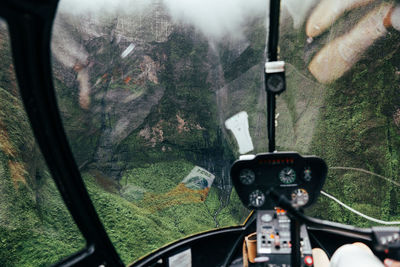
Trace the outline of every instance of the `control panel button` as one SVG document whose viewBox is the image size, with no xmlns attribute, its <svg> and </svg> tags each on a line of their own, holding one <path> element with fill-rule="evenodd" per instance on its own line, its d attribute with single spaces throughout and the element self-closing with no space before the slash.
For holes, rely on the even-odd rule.
<svg viewBox="0 0 400 267">
<path fill-rule="evenodd" d="M 312 266 L 313 264 L 313 258 L 311 256 L 307 256 L 304 258 L 304 262 L 306 266 Z"/>
<path fill-rule="evenodd" d="M 274 244 L 276 249 L 279 249 L 280 247 L 280 239 L 279 235 L 276 235 L 275 237 Z"/>
</svg>

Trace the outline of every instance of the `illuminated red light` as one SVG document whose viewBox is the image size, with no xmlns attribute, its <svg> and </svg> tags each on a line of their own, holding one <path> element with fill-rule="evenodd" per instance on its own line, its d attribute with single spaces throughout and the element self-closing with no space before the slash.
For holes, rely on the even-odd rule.
<svg viewBox="0 0 400 267">
<path fill-rule="evenodd" d="M 312 266 L 313 264 L 313 258 L 311 256 L 307 256 L 304 258 L 304 262 L 306 266 Z"/>
</svg>

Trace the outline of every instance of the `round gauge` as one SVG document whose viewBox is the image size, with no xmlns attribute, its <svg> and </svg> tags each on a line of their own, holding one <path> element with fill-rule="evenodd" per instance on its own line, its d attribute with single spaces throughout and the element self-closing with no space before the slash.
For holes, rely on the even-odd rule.
<svg viewBox="0 0 400 267">
<path fill-rule="evenodd" d="M 284 183 L 285 184 L 289 184 L 294 182 L 296 178 L 296 173 L 293 168 L 288 167 L 284 167 L 279 173 L 279 177 L 280 181 Z"/>
<path fill-rule="evenodd" d="M 310 168 L 308 167 L 304 169 L 304 180 L 307 182 L 311 181 L 312 177 L 312 172 Z"/>
<path fill-rule="evenodd" d="M 307 204 L 309 200 L 309 196 L 307 191 L 304 189 L 300 188 L 295 190 L 294 190 L 291 195 L 292 199 L 292 205 L 295 207 L 299 207 L 303 206 Z"/>
<path fill-rule="evenodd" d="M 271 219 L 273 219 L 271 215 L 267 213 L 267 214 L 262 215 L 261 217 L 261 221 L 265 222 L 269 222 L 273 220 Z"/>
<path fill-rule="evenodd" d="M 255 179 L 255 174 L 252 170 L 248 169 L 242 169 L 240 172 L 239 178 L 241 183 L 245 185 L 249 185 L 253 183 Z"/>
<path fill-rule="evenodd" d="M 257 208 L 262 207 L 265 201 L 265 197 L 264 193 L 259 190 L 254 190 L 249 196 L 249 201 L 252 206 Z"/>
</svg>

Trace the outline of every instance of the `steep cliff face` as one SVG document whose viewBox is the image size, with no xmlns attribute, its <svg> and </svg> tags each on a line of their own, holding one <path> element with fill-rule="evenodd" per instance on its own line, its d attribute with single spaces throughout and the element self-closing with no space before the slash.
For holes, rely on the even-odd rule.
<svg viewBox="0 0 400 267">
<path fill-rule="evenodd" d="M 219 174 L 224 173 L 220 184 L 230 184 L 227 169 L 236 152 L 236 145 L 223 126 L 224 121 L 235 113 L 247 109 L 251 117 L 252 132 L 260 150 L 266 147 L 265 124 L 265 98 L 262 82 L 262 61 L 264 50 L 265 31 L 262 20 L 255 20 L 248 24 L 245 39 L 227 39 L 213 43 L 190 26 L 174 24 L 159 4 L 155 4 L 136 16 L 98 17 L 58 14 L 53 33 L 53 46 L 54 70 L 60 106 L 73 151 L 79 164 L 83 167 L 100 170 L 112 179 L 118 180 L 126 169 L 142 164 L 170 159 L 186 158 L 196 164 L 208 167 Z"/>
<path fill-rule="evenodd" d="M 239 156 L 236 140 L 224 126 L 224 121 L 240 111 L 248 112 L 250 132 L 257 153 L 267 151 L 265 92 L 263 82 L 263 67 L 265 44 L 265 22 L 260 19 L 247 20 L 241 39 L 225 37 L 217 41 L 206 37 L 191 26 L 174 23 L 158 0 L 131 16 L 127 12 L 117 15 L 75 14 L 59 13 L 52 33 L 53 71 L 59 106 L 69 141 L 93 202 L 106 229 L 123 260 L 127 263 L 165 244 L 193 233 L 217 227 L 238 224 L 248 212 L 241 204 L 231 186 L 229 175 L 230 163 Z M 286 61 L 287 92 L 278 97 L 277 146 L 279 150 L 293 150 L 321 155 L 331 166 L 357 166 L 398 180 L 400 147 L 399 128 L 399 34 L 393 31 L 388 38 L 377 43 L 351 71 L 330 85 L 318 84 L 306 68 L 313 55 L 335 35 L 340 35 L 364 14 L 358 9 L 355 14 L 349 14 L 333 26 L 333 31 L 308 45 L 303 30 L 294 31 L 290 19 L 281 25 L 280 56 Z M 0 218 L 0 258 L 5 259 L 5 266 L 22 266 L 50 264 L 82 247 L 83 241 L 68 214 L 38 152 L 19 98 L 5 28 L 0 29 L 0 191 Z M 325 189 L 370 215 L 382 218 L 398 217 L 399 189 L 376 180 L 365 182 L 369 178 L 356 173 L 333 171 L 328 178 Z M 217 176 L 206 201 L 186 199 L 174 188 L 197 164 Z M 312 214 L 337 221 L 367 225 L 364 221 L 346 213 L 334 203 L 322 198 Z"/>
<path fill-rule="evenodd" d="M 175 25 L 158 4 L 138 16 L 87 16 L 59 14 L 54 25 L 52 46 L 54 82 L 63 122 L 75 157 L 82 172 L 89 192 L 103 222 L 124 261 L 129 262 L 163 244 L 199 231 L 240 223 L 249 212 L 241 207 L 237 196 L 233 193 L 229 177 L 229 166 L 237 155 L 236 143 L 223 126 L 224 120 L 246 106 L 234 104 L 243 96 L 249 80 L 259 76 L 265 36 L 262 21 L 255 20 L 249 24 L 244 41 L 226 39 L 220 42 L 211 42 L 189 25 Z M 1 254 L 6 266 L 16 266 L 50 264 L 82 247 L 82 240 L 60 198 L 31 135 L 27 119 L 23 114 L 22 103 L 18 97 L 16 81 L 12 74 L 11 58 L 6 29 L 2 29 L 0 41 L 2 57 L 0 77 L 1 110 L 0 115 L 0 174 L 5 177 L 0 182 L 1 198 L 6 204 L 0 207 L 2 235 L 1 250 L 13 253 Z M 153 196 L 165 183 L 172 189 L 196 165 L 202 166 L 217 176 L 206 200 L 193 203 L 178 196 L 176 201 L 184 205 L 169 206 L 153 215 L 138 198 L 148 193 Z M 252 85 L 252 93 L 246 103 L 250 105 L 266 102 L 262 97 L 262 82 L 257 82 Z M 153 229 L 165 232 L 161 239 L 154 239 Z M 146 229 L 146 235 L 139 238 L 141 229 Z M 44 253 L 38 253 L 48 247 L 55 248 Z M 144 248 L 140 243 L 148 243 Z M 252 29 L 256 24 L 257 32 Z"/>
<path fill-rule="evenodd" d="M 2 266 L 20 266 L 45 265 L 54 263 L 83 246 L 83 241 L 66 208 L 62 201 L 55 185 L 50 176 L 35 140 L 20 97 L 11 56 L 10 41 L 6 26 L 0 21 L 0 147 L 0 255 Z"/>
<path fill-rule="evenodd" d="M 154 20 L 133 17 L 102 18 L 88 17 L 77 17 L 60 14 L 54 26 L 53 50 L 55 75 L 58 89 L 60 106 L 65 120 L 67 131 L 70 135 L 71 144 L 79 163 L 96 163 L 113 176 L 117 175 L 121 167 L 115 166 L 113 147 L 118 144 L 140 125 L 150 112 L 151 108 L 159 102 L 164 93 L 164 86 L 160 85 L 158 74 L 160 70 L 160 62 L 156 62 L 148 55 L 154 46 L 153 42 L 162 41 L 166 39 L 171 31 L 170 27 L 156 7 L 152 10 L 156 13 Z M 144 31 L 142 27 L 156 29 L 153 31 Z"/>
</svg>

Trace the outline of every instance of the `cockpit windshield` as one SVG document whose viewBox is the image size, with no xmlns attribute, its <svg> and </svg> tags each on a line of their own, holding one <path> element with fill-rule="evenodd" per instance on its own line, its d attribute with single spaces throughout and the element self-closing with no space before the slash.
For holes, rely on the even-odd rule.
<svg viewBox="0 0 400 267">
<path fill-rule="evenodd" d="M 317 205 L 309 211 L 311 215 L 334 221 L 362 226 L 369 226 L 384 221 L 399 220 L 399 158 L 400 132 L 399 113 L 400 101 L 399 80 L 400 76 L 399 39 L 399 7 L 390 1 L 307 1 L 310 5 L 305 12 L 295 12 L 304 10 L 287 1 L 287 15 L 281 20 L 280 41 L 280 56 L 287 64 L 286 75 L 289 89 L 278 98 L 277 135 L 278 150 L 294 150 L 322 157 L 329 166 L 328 177 Z M 363 218 L 346 209 L 346 205 L 365 215 Z M 381 219 L 370 222 L 371 217 Z"/>
<path fill-rule="evenodd" d="M 127 7 L 123 1 L 106 3 L 102 5 L 64 0 L 60 4 L 53 29 L 52 52 L 54 81 L 66 133 L 87 187 L 101 220 L 123 260 L 128 263 L 168 243 L 199 232 L 243 223 L 250 211 L 242 206 L 230 179 L 230 166 L 240 154 L 266 150 L 266 134 L 265 91 L 263 87 L 263 70 L 266 34 L 266 2 L 253 0 L 251 5 L 242 1 L 135 1 Z M 237 127 L 242 127 L 243 135 L 235 136 Z M 241 113 L 240 121 L 231 118 Z M 245 148 L 241 143 L 245 137 Z"/>
<path fill-rule="evenodd" d="M 255 0 L 144 0 L 93 1 L 61 0 L 53 26 L 51 46 L 53 80 L 65 132 L 87 189 L 106 231 L 125 264 L 130 263 L 169 243 L 203 231 L 243 224 L 251 211 L 242 205 L 231 181 L 230 167 L 242 155 L 268 152 L 267 97 L 264 81 L 264 68 L 268 53 L 269 1 Z M 303 155 L 315 155 L 325 160 L 328 166 L 328 174 L 321 195 L 313 206 L 305 210 L 311 216 L 363 227 L 400 221 L 400 50 L 400 6 L 394 1 L 355 0 L 341 1 L 315 0 L 281 0 L 278 58 L 285 63 L 286 91 L 276 97 L 276 151 L 296 151 Z"/>
<path fill-rule="evenodd" d="M 54 80 L 66 132 L 87 187 L 107 231 L 124 261 L 130 262 L 170 242 L 201 231 L 242 223 L 249 213 L 241 204 L 232 188 L 229 173 L 230 165 L 242 154 L 253 154 L 268 151 L 266 100 L 263 75 L 268 35 L 268 3 L 264 1 L 136 1 L 128 5 L 123 1 L 95 4 L 64 0 L 60 4 L 54 26 L 52 46 Z M 329 172 L 324 191 L 317 204 L 308 211 L 313 216 L 363 226 L 371 225 L 370 221 L 355 215 L 339 204 L 345 204 L 366 215 L 386 221 L 399 219 L 399 177 L 400 127 L 399 52 L 399 34 L 396 28 L 398 10 L 391 1 L 287 1 L 282 2 L 279 48 L 279 60 L 285 61 L 287 91 L 277 97 L 276 142 L 278 151 L 296 151 L 320 156 L 328 162 Z"/>
</svg>

